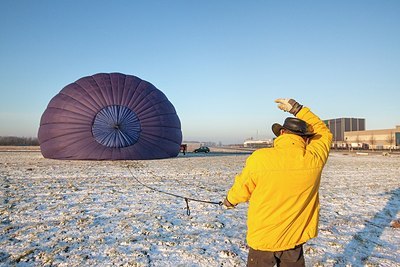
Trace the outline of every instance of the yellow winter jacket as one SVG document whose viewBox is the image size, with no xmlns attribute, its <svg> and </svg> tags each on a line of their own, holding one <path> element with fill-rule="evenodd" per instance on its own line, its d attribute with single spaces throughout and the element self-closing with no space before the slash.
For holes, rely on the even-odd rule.
<svg viewBox="0 0 400 267">
<path fill-rule="evenodd" d="M 246 164 L 240 175 L 236 176 L 235 181 L 227 196 L 228 201 L 235 205 L 239 203 L 249 201 L 247 224 L 248 228 L 247 235 L 248 245 L 255 250 L 272 251 L 279 251 L 293 248 L 297 245 L 304 243 L 308 240 L 317 236 L 319 212 L 319 199 L 318 192 L 322 170 L 328 158 L 332 140 L 332 134 L 322 121 L 305 106 L 295 116 L 307 122 L 308 126 L 312 128 L 315 134 L 307 145 L 302 137 L 292 134 L 283 134 L 275 139 L 273 148 L 266 148 L 257 150 L 247 159 Z"/>
</svg>

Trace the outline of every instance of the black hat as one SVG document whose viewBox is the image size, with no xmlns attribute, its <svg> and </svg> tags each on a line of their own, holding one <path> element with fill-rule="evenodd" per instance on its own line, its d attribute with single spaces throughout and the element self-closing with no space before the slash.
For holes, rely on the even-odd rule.
<svg viewBox="0 0 400 267">
<path fill-rule="evenodd" d="M 279 123 L 274 123 L 272 126 L 272 130 L 276 136 L 280 136 L 280 129 L 284 129 L 288 130 L 294 134 L 301 136 L 305 136 L 310 137 L 308 136 L 312 136 L 316 133 L 310 132 L 308 132 L 307 126 L 306 122 L 300 119 L 292 117 L 287 117 L 289 118 L 286 118 L 283 125 L 277 124 Z"/>
</svg>

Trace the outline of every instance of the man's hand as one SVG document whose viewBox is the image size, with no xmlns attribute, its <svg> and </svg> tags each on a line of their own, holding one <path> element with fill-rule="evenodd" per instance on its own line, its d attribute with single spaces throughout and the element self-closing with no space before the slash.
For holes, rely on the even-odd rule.
<svg viewBox="0 0 400 267">
<path fill-rule="evenodd" d="M 303 106 L 301 105 L 293 99 L 285 98 L 279 98 L 274 101 L 277 103 L 278 103 L 278 108 L 284 111 L 291 113 L 291 114 L 295 115 L 301 110 Z"/>
<path fill-rule="evenodd" d="M 223 202 L 223 206 L 227 209 L 231 209 L 235 208 L 235 205 L 231 204 L 227 199 L 226 197 Z"/>
</svg>

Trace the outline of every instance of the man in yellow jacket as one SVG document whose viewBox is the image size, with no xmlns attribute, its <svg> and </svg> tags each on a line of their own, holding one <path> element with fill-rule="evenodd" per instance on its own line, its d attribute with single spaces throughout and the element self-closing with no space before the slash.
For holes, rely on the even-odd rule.
<svg viewBox="0 0 400 267">
<path fill-rule="evenodd" d="M 274 142 L 274 147 L 256 150 L 248 159 L 242 173 L 236 176 L 234 184 L 228 192 L 224 205 L 228 208 L 234 208 L 238 203 L 249 202 L 247 225 L 247 242 L 250 247 L 247 266 L 305 266 L 302 245 L 308 240 L 317 236 L 317 232 L 319 216 L 319 198 L 318 193 L 322 171 L 328 157 L 332 141 L 332 134 L 320 118 L 294 100 L 280 98 L 275 101 L 280 109 L 297 117 L 287 117 L 283 125 L 276 123 L 272 125 L 272 130 L 277 137 Z"/>
</svg>

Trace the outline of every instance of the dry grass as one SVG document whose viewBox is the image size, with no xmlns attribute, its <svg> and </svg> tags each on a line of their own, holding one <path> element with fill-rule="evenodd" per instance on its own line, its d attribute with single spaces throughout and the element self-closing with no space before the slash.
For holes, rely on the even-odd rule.
<svg viewBox="0 0 400 267">
<path fill-rule="evenodd" d="M 0 150 L 1 152 L 10 151 L 16 151 L 20 152 L 27 151 L 40 151 L 40 147 L 38 146 L 0 146 Z"/>
</svg>

